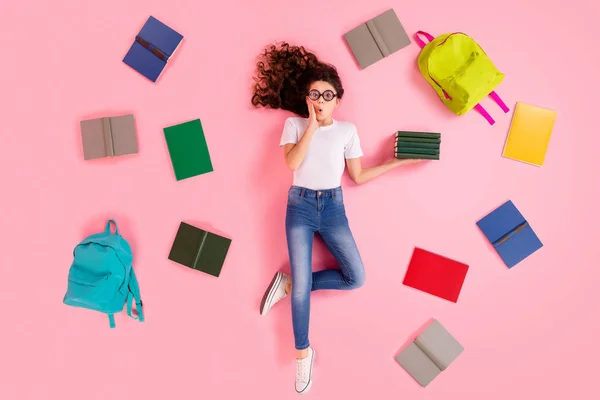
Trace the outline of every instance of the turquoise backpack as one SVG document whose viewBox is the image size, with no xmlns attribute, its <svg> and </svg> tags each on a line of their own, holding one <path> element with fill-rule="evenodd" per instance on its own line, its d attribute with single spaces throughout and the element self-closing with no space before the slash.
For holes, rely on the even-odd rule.
<svg viewBox="0 0 600 400">
<path fill-rule="evenodd" d="M 131 317 L 140 321 L 144 320 L 138 283 L 132 265 L 132 252 L 129 244 L 119 233 L 116 221 L 112 219 L 107 222 L 105 232 L 90 235 L 75 247 L 73 252 L 74 258 L 68 276 L 68 287 L 62 303 L 70 306 L 86 308 L 108 314 L 111 329 L 115 327 L 114 314 L 122 311 L 125 303 L 127 303 L 127 314 Z M 132 315 L 132 304 L 135 299 L 138 316 L 137 318 Z M 115 226 L 115 233 L 111 234 L 111 221 Z"/>
</svg>

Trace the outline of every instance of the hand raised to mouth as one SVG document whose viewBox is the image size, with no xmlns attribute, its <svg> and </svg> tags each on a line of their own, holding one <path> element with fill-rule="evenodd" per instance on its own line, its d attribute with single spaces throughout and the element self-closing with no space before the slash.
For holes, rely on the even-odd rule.
<svg viewBox="0 0 600 400">
<path fill-rule="evenodd" d="M 306 99 L 308 109 L 309 113 L 309 128 L 313 130 L 317 130 L 319 126 L 316 117 L 316 111 L 314 105 L 307 96 Z"/>
</svg>

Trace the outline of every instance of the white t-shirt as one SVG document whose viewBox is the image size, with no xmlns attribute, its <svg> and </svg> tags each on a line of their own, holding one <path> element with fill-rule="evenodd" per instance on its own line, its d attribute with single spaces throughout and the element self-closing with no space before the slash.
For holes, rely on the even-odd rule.
<svg viewBox="0 0 600 400">
<path fill-rule="evenodd" d="M 355 125 L 349 122 L 342 122 L 334 120 L 331 125 L 320 127 L 314 133 L 308 150 L 304 160 L 294 173 L 293 185 L 315 190 L 331 189 L 340 186 L 345 166 L 345 159 L 361 157 L 363 154 Z M 297 144 L 308 126 L 308 119 L 299 117 L 288 117 L 285 122 L 279 147 L 289 143 Z"/>
</svg>

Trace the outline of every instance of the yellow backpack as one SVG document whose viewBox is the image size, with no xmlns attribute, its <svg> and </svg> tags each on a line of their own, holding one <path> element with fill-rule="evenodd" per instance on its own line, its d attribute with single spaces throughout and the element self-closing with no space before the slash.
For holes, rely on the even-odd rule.
<svg viewBox="0 0 600 400">
<path fill-rule="evenodd" d="M 453 112 L 458 115 L 462 115 L 474 108 L 485 117 L 488 122 L 492 125 L 496 122 L 485 109 L 479 104 L 485 97 L 489 96 L 507 113 L 509 109 L 494 90 L 503 80 L 505 75 L 498 70 L 480 46 L 471 38 L 463 33 L 449 33 L 441 35 L 435 38 L 426 32 L 418 31 L 415 36 L 417 42 L 422 49 L 418 58 L 418 63 L 421 74 L 431 85 L 445 105 Z M 426 44 L 418 35 L 422 35 L 430 42 Z"/>
</svg>

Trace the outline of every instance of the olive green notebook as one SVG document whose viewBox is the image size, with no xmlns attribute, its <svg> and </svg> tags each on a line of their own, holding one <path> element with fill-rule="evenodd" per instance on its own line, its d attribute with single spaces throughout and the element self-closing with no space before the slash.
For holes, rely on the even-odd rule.
<svg viewBox="0 0 600 400">
<path fill-rule="evenodd" d="M 214 171 L 200 119 L 196 119 L 191 121 L 165 128 L 164 129 L 164 134 L 175 175 L 177 181 Z"/>
<path fill-rule="evenodd" d="M 206 273 L 218 277 L 221 271 L 231 243 L 231 239 L 200 229 L 184 222 L 181 222 L 170 252 L 168 259 L 180 264 Z"/>
</svg>

